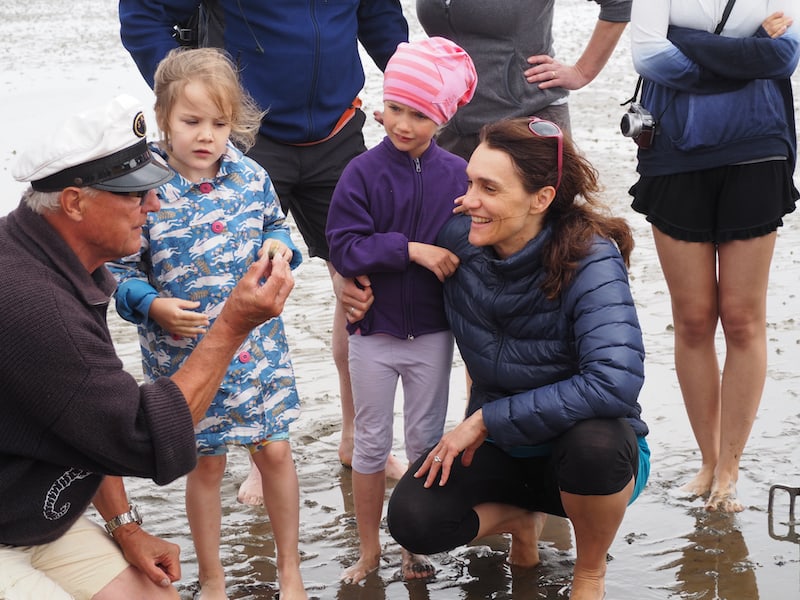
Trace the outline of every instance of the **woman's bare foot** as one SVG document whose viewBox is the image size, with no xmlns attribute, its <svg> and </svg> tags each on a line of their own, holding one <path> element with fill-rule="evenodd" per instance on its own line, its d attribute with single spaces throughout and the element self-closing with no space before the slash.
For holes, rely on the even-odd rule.
<svg viewBox="0 0 800 600">
<path fill-rule="evenodd" d="M 692 480 L 681 487 L 680 491 L 692 496 L 698 497 L 707 495 L 711 490 L 714 477 L 714 466 L 703 465 L 699 471 Z"/>
<path fill-rule="evenodd" d="M 604 580 L 605 572 L 601 573 L 585 572 L 579 573 L 577 569 L 573 579 L 569 600 L 602 600 L 605 596 L 605 589 Z"/>
<path fill-rule="evenodd" d="M 263 489 L 261 475 L 257 467 L 251 463 L 251 467 L 247 477 L 240 486 L 238 491 L 237 498 L 240 503 L 251 506 L 261 506 L 264 504 L 263 493 Z"/>
<path fill-rule="evenodd" d="M 436 572 L 434 567 L 427 556 L 412 553 L 404 549 L 401 550 L 402 558 L 402 567 L 401 565 L 402 575 L 404 580 L 425 579 L 432 577 Z"/>
<path fill-rule="evenodd" d="M 289 568 L 280 568 L 278 573 L 279 585 L 280 600 L 307 600 L 308 596 L 305 590 L 298 564 Z"/>
<path fill-rule="evenodd" d="M 229 600 L 226 594 L 224 578 L 210 578 L 201 582 L 201 589 L 195 596 L 195 600 Z"/>
<path fill-rule="evenodd" d="M 343 571 L 340 580 L 347 584 L 357 584 L 365 579 L 369 574 L 378 569 L 380 560 L 380 554 L 368 557 L 360 556 L 357 562 Z"/>
<path fill-rule="evenodd" d="M 538 542 L 547 517 L 545 513 L 537 512 L 527 514 L 512 533 L 512 539 L 510 549 L 508 555 L 508 563 L 515 566 L 526 567 L 532 567 L 538 565 L 540 562 Z"/>
<path fill-rule="evenodd" d="M 737 499 L 736 488 L 736 482 L 730 480 L 727 484 L 723 484 L 715 479 L 708 500 L 705 505 L 706 511 L 714 511 L 731 513 L 744 511 L 744 505 Z"/>
</svg>

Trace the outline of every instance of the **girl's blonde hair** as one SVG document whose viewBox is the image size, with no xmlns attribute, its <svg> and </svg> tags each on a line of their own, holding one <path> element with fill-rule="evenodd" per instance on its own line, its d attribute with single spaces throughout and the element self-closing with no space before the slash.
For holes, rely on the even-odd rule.
<svg viewBox="0 0 800 600">
<path fill-rule="evenodd" d="M 253 99 L 242 86 L 236 66 L 224 51 L 216 48 L 179 48 L 172 49 L 159 64 L 154 77 L 155 107 L 156 118 L 164 143 L 169 144 L 169 115 L 178 97 L 189 82 L 199 82 L 204 84 L 211 99 L 231 125 L 230 140 L 239 148 L 245 152 L 253 146 L 265 111 L 261 111 Z"/>
</svg>

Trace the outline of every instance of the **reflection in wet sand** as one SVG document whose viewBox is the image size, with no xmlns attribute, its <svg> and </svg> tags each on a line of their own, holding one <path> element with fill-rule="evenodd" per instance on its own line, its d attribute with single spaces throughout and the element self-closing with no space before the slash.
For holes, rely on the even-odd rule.
<svg viewBox="0 0 800 600">
<path fill-rule="evenodd" d="M 678 582 L 675 589 L 680 593 L 680 598 L 696 599 L 705 598 L 739 598 L 751 600 L 760 600 L 753 563 L 749 560 L 749 552 L 742 533 L 731 516 L 717 513 L 709 513 L 702 508 L 694 509 L 695 525 L 694 531 L 687 536 L 687 543 L 682 552 L 676 575 Z"/>
</svg>

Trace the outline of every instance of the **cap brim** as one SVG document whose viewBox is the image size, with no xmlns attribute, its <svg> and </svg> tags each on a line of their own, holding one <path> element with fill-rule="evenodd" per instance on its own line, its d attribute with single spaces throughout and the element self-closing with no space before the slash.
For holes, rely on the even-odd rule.
<svg viewBox="0 0 800 600">
<path fill-rule="evenodd" d="M 144 191 L 156 188 L 172 179 L 174 173 L 170 167 L 157 160 L 152 160 L 143 166 L 122 176 L 110 179 L 92 184 L 92 187 L 102 190 L 113 192 L 131 192 Z"/>
</svg>

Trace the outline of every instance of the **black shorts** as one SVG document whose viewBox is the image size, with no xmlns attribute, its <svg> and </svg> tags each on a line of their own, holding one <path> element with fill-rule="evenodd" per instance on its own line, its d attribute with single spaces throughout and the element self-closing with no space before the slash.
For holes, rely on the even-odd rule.
<svg viewBox="0 0 800 600">
<path fill-rule="evenodd" d="M 716 243 L 760 237 L 774 231 L 783 224 L 782 217 L 795 210 L 795 203 L 800 195 L 794 186 L 788 160 L 772 160 L 763 162 L 724 166 L 711 169 L 654 177 L 642 176 L 629 192 L 634 198 L 631 207 L 646 216 L 648 221 L 663 233 L 675 239 L 693 242 L 711 242 Z"/>
<path fill-rule="evenodd" d="M 309 255 L 329 260 L 329 250 L 326 237 L 327 216 L 333 191 L 343 170 L 350 160 L 366 150 L 362 130 L 366 117 L 360 109 L 333 138 L 313 145 L 298 146 L 281 143 L 259 135 L 255 145 L 247 154 L 266 169 L 278 195 L 284 213 L 291 214 L 308 248 Z"/>
<path fill-rule="evenodd" d="M 414 463 L 394 488 L 387 509 L 387 523 L 391 534 L 397 542 L 413 553 L 432 554 L 450 550 L 474 539 L 479 530 L 479 518 L 473 507 L 487 503 L 499 503 L 560 516 L 567 516 L 561 501 L 561 491 L 582 495 L 607 495 L 619 492 L 638 474 L 640 461 L 638 440 L 630 424 L 622 419 L 593 419 L 580 422 L 554 440 L 552 454 L 538 457 L 514 458 L 493 444 L 485 442 L 477 449 L 469 468 L 462 465 L 460 456 L 453 462 L 449 480 L 445 486 L 423 487 L 425 479 L 413 476 L 427 456 L 427 452 Z"/>
</svg>

